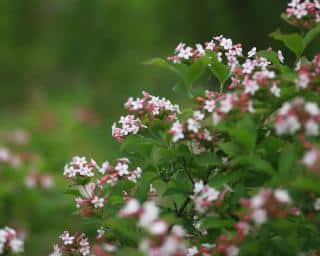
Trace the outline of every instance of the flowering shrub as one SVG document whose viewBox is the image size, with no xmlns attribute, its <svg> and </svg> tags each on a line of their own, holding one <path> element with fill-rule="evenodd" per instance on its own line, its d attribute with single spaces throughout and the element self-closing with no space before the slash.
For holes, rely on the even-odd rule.
<svg viewBox="0 0 320 256">
<path fill-rule="evenodd" d="M 113 163 L 106 161 L 100 165 L 93 160 L 88 160 L 84 157 L 75 157 L 64 167 L 64 175 L 71 185 L 68 191 L 75 199 L 79 214 L 83 215 L 97 231 L 96 237 L 79 233 L 72 234 L 65 230 L 54 248 L 53 256 L 72 255 L 148 255 L 152 256 L 263 255 L 318 255 L 320 251 L 319 229 L 320 221 L 320 150 L 319 146 L 320 100 L 319 94 L 320 54 L 309 60 L 304 55 L 308 46 L 320 33 L 319 1 L 290 1 L 283 18 L 291 24 L 302 28 L 301 33 L 285 34 L 277 31 L 272 34 L 273 38 L 280 41 L 296 55 L 295 64 L 287 62 L 281 50 L 274 51 L 270 49 L 259 51 L 254 47 L 247 54 L 240 44 L 235 44 L 228 38 L 218 35 L 208 42 L 192 47 L 180 42 L 172 56 L 165 59 L 153 59 L 150 63 L 171 70 L 180 77 L 180 89 L 189 96 L 191 104 L 181 107 L 164 98 L 160 98 L 144 92 L 142 98 L 129 98 L 124 107 L 128 113 L 112 126 L 112 135 L 120 144 L 121 154 L 128 158 L 119 158 Z M 195 87 L 193 83 L 210 74 L 211 87 L 200 89 Z"/>
</svg>

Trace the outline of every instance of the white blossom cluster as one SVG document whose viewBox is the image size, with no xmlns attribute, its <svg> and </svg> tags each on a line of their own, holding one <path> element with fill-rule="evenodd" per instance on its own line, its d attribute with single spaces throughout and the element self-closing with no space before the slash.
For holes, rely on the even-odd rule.
<svg viewBox="0 0 320 256">
<path fill-rule="evenodd" d="M 17 231 L 11 228 L 7 227 L 0 229 L 0 255 L 7 253 L 11 253 L 15 254 L 22 253 L 24 250 L 24 241 L 20 238 L 19 237 Z"/>
<path fill-rule="evenodd" d="M 194 184 L 193 196 L 192 194 L 191 198 L 193 199 L 195 206 L 196 211 L 200 213 L 204 213 L 207 210 L 212 206 L 214 202 L 218 200 L 221 192 L 207 185 L 205 185 L 203 181 L 199 181 Z"/>
<path fill-rule="evenodd" d="M 290 134 L 294 134 L 300 131 L 304 132 L 306 136 L 315 136 L 319 135 L 320 115 L 320 110 L 317 104 L 313 102 L 306 102 L 301 98 L 297 98 L 289 102 L 284 103 L 282 107 L 277 111 L 275 119 L 275 128 L 278 135 Z"/>
</svg>

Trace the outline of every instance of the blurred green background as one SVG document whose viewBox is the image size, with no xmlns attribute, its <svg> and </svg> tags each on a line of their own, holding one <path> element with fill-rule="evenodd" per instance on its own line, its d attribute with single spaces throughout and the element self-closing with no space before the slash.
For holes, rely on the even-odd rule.
<svg viewBox="0 0 320 256">
<path fill-rule="evenodd" d="M 31 135 L 31 141 L 23 150 L 35 152 L 39 155 L 39 159 L 33 168 L 53 173 L 56 179 L 56 187 L 52 192 L 30 191 L 24 188 L 18 178 L 10 183 L 7 176 L 0 176 L 0 183 L 12 184 L 7 190 L 0 192 L 0 227 L 9 224 L 16 224 L 27 230 L 26 255 L 47 255 L 58 235 L 65 229 L 77 230 L 81 226 L 79 218 L 72 216 L 74 201 L 69 197 L 61 194 L 66 188 L 62 178 L 63 165 L 74 155 L 85 155 L 101 161 L 105 159 L 113 159 L 118 153 L 116 144 L 111 137 L 111 125 L 121 115 L 124 101 L 130 96 L 138 96 L 143 89 L 172 99 L 172 89 L 175 79 L 163 71 L 143 65 L 143 61 L 154 57 L 171 55 L 176 45 L 181 41 L 192 44 L 209 40 L 212 36 L 221 34 L 243 44 L 245 51 L 256 45 L 258 49 L 282 46 L 271 42 L 267 36 L 281 24 L 279 16 L 286 6 L 287 0 L 97 0 L 0 0 L 0 63 L 1 67 L 0 104 L 0 131 L 5 132 L 17 128 L 26 129 Z M 31 167 L 27 167 L 22 174 L 28 172 Z"/>
</svg>

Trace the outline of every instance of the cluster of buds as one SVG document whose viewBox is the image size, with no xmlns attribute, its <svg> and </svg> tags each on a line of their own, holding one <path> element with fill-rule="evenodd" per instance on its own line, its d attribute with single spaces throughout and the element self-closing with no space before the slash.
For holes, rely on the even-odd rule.
<svg viewBox="0 0 320 256">
<path fill-rule="evenodd" d="M 125 158 L 120 158 L 116 160 L 116 162 L 115 166 L 113 166 L 107 161 L 104 162 L 99 170 L 99 171 L 103 176 L 99 179 L 98 184 L 101 185 L 107 184 L 111 186 L 114 186 L 120 180 L 128 180 L 134 183 L 136 183 L 139 178 L 141 178 L 142 170 L 139 166 L 133 169 L 130 169 L 130 163 L 129 159 Z"/>
<path fill-rule="evenodd" d="M 203 43 L 204 45 L 200 44 L 196 44 L 195 47 L 186 46 L 186 43 L 179 43 L 175 50 L 175 55 L 168 57 L 168 60 L 174 62 L 172 63 L 178 64 L 182 61 L 189 61 L 203 56 L 208 54 L 210 58 L 210 52 L 214 52 L 220 62 L 225 62 L 231 67 L 236 66 L 239 62 L 239 58 L 243 56 L 242 52 L 243 52 L 241 44 L 233 44 L 232 40 L 224 37 L 223 35 L 213 37 L 211 41 Z"/>
<path fill-rule="evenodd" d="M 299 131 L 303 132 L 308 136 L 315 136 L 319 135 L 320 114 L 320 110 L 317 104 L 312 102 L 306 102 L 301 98 L 297 98 L 289 102 L 284 103 L 282 107 L 277 111 L 275 119 L 275 128 L 278 135 L 290 134 L 294 134 Z"/>
<path fill-rule="evenodd" d="M 6 148 L 0 148 L 0 164 L 4 164 L 9 166 L 13 168 L 18 168 L 21 166 L 22 160 L 20 156 L 16 154 L 15 154 L 8 149 Z"/>
<path fill-rule="evenodd" d="M 7 227 L 0 229 L 0 255 L 10 253 L 16 254 L 21 253 L 24 251 L 24 242 L 22 238 L 19 235 L 17 231 L 11 228 Z"/>
<path fill-rule="evenodd" d="M 256 224 L 259 225 L 263 224 L 268 221 L 268 217 L 283 218 L 289 215 L 296 215 L 300 212 L 295 208 L 290 207 L 292 201 L 289 194 L 287 190 L 281 189 L 275 189 L 274 191 L 270 189 L 261 189 L 258 194 L 249 199 L 241 199 L 240 202 L 247 210 L 247 213 L 241 218 L 248 223 L 251 221 Z"/>
<path fill-rule="evenodd" d="M 143 97 L 134 99 L 131 96 L 125 104 L 125 107 L 130 114 L 126 116 L 122 116 L 118 122 L 121 127 L 117 127 L 117 123 L 114 123 L 112 127 L 112 136 L 121 143 L 125 137 L 131 134 L 137 134 L 141 128 L 146 128 L 149 123 L 156 119 L 167 121 L 171 122 L 177 119 L 177 116 L 180 112 L 179 106 L 171 103 L 172 102 L 164 98 L 160 98 L 152 95 L 146 92 L 143 92 Z"/>
<path fill-rule="evenodd" d="M 39 188 L 45 190 L 53 189 L 54 183 L 53 177 L 49 174 L 44 174 L 36 171 L 32 171 L 28 173 L 28 174 L 25 178 L 25 183 L 26 187 L 31 188 Z"/>
<path fill-rule="evenodd" d="M 320 90 L 319 84 L 320 80 L 320 54 L 316 55 L 311 63 L 307 63 L 303 64 L 299 63 L 296 68 L 296 70 L 298 74 L 298 78 L 296 81 L 296 86 L 298 89 L 309 90 L 315 90 L 319 92 Z"/>
<path fill-rule="evenodd" d="M 120 210 L 119 215 L 121 217 L 133 217 L 137 219 L 138 225 L 148 231 L 152 238 L 142 240 L 140 245 L 140 249 L 148 255 L 171 256 L 178 256 L 186 254 L 186 247 L 183 238 L 185 235 L 185 231 L 179 226 L 174 226 L 170 229 L 169 224 L 165 221 L 159 218 L 160 211 L 155 202 L 151 201 L 147 201 L 141 205 L 136 199 L 132 198 L 127 201 L 124 207 Z"/>
<path fill-rule="evenodd" d="M 73 179 L 77 177 L 89 177 L 89 178 L 94 176 L 94 170 L 99 168 L 96 162 L 92 159 L 89 161 L 84 157 L 75 156 L 70 163 L 65 165 L 64 170 L 64 176 L 68 178 Z"/>
<path fill-rule="evenodd" d="M 266 59 L 262 57 L 256 56 L 256 48 L 254 48 L 248 53 L 248 57 L 244 63 L 233 68 L 233 73 L 232 82 L 228 89 L 242 89 L 246 94 L 255 95 L 259 91 L 263 89 L 267 90 L 271 94 L 276 97 L 280 97 L 281 92 L 279 86 L 279 80 L 276 79 L 276 73 L 270 69 L 271 62 Z M 283 63 L 284 58 L 281 51 L 278 51 L 279 60 Z"/>
<path fill-rule="evenodd" d="M 286 10 L 286 15 L 290 23 L 296 26 L 298 26 L 304 28 L 309 28 L 320 22 L 320 2 L 317 0 L 293 0 L 288 4 L 288 8 Z"/>
<path fill-rule="evenodd" d="M 81 233 L 76 233 L 76 234 L 72 236 L 68 231 L 64 231 L 64 233 L 59 236 L 59 240 L 60 239 L 59 243 L 54 245 L 54 249 L 53 253 L 50 254 L 50 256 L 59 256 L 76 255 L 87 256 L 91 255 L 90 252 L 90 246 L 87 238 L 85 234 Z"/>
<path fill-rule="evenodd" d="M 200 213 L 204 213 L 205 212 L 210 208 L 219 200 L 219 196 L 221 195 L 220 191 L 217 190 L 207 185 L 205 185 L 203 181 L 199 181 L 194 184 L 193 195 L 190 197 L 193 199 L 195 206 L 196 211 Z"/>
</svg>

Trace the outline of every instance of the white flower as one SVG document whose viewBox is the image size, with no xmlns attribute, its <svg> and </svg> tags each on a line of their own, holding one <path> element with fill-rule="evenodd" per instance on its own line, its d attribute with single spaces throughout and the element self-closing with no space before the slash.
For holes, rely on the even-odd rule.
<svg viewBox="0 0 320 256">
<path fill-rule="evenodd" d="M 50 256 L 63 256 L 62 252 L 58 245 L 55 244 L 54 246 L 54 250 L 53 253 L 50 254 Z"/>
<path fill-rule="evenodd" d="M 283 64 L 285 59 L 281 50 L 278 50 L 277 54 L 278 53 L 279 62 L 280 60 L 281 64 L 282 62 Z"/>
<path fill-rule="evenodd" d="M 224 113 L 229 113 L 231 110 L 233 106 L 232 101 L 233 97 L 231 96 L 233 95 L 227 94 L 225 99 L 220 102 L 220 111 Z"/>
<path fill-rule="evenodd" d="M 302 160 L 303 164 L 310 168 L 314 166 L 316 162 L 318 157 L 318 153 L 315 149 L 311 150 L 305 153 L 305 154 Z"/>
<path fill-rule="evenodd" d="M 228 247 L 226 253 L 227 256 L 235 256 L 239 255 L 240 249 L 237 247 L 232 245 Z"/>
<path fill-rule="evenodd" d="M 82 238 L 80 242 L 79 243 L 80 247 L 79 251 L 82 256 L 89 256 L 90 254 L 90 250 L 89 241 L 88 243 L 87 238 L 83 239 Z"/>
<path fill-rule="evenodd" d="M 193 117 L 196 121 L 200 121 L 203 120 L 205 115 L 200 111 L 194 111 L 193 113 Z"/>
<path fill-rule="evenodd" d="M 256 55 L 256 49 L 257 51 L 256 47 L 253 47 L 248 53 L 248 57 L 250 58 Z"/>
<path fill-rule="evenodd" d="M 70 236 L 69 232 L 68 231 L 64 231 L 64 233 L 58 237 L 63 241 L 64 245 L 69 245 L 73 244 L 74 238 L 75 238 L 74 236 Z"/>
<path fill-rule="evenodd" d="M 143 210 L 139 220 L 139 225 L 146 228 L 153 222 L 158 218 L 159 214 L 159 209 L 156 205 L 155 202 L 150 201 L 143 203 Z"/>
<path fill-rule="evenodd" d="M 260 208 L 264 205 L 265 201 L 265 200 L 264 196 L 260 193 L 256 195 L 250 199 L 250 207 L 256 209 Z"/>
<path fill-rule="evenodd" d="M 299 89 L 305 89 L 308 85 L 310 83 L 310 79 L 308 75 L 304 73 L 302 74 L 300 74 L 298 80 L 296 80 L 296 84 Z"/>
<path fill-rule="evenodd" d="M 130 199 L 122 209 L 120 210 L 119 215 L 122 216 L 128 216 L 136 214 L 140 209 L 140 203 L 135 199 Z"/>
<path fill-rule="evenodd" d="M 214 100 L 206 100 L 205 102 L 204 109 L 211 113 L 215 108 L 216 104 Z"/>
<path fill-rule="evenodd" d="M 94 196 L 94 197 L 91 201 L 91 202 L 94 206 L 94 208 L 103 208 L 104 206 L 104 198 L 99 198 L 98 196 Z"/>
<path fill-rule="evenodd" d="M 129 174 L 128 165 L 126 163 L 118 162 L 115 167 L 115 169 L 118 173 L 119 177 L 120 176 L 128 175 Z"/>
<path fill-rule="evenodd" d="M 223 38 L 222 37 L 220 44 L 225 50 L 229 50 L 232 49 L 233 45 L 232 41 L 231 39 Z"/>
<path fill-rule="evenodd" d="M 265 210 L 261 209 L 255 209 L 252 214 L 252 218 L 255 223 L 258 224 L 262 224 L 266 222 L 267 220 L 267 214 Z"/>
<path fill-rule="evenodd" d="M 305 108 L 306 112 L 308 112 L 310 115 L 315 116 L 319 115 L 320 114 L 320 110 L 317 104 L 312 102 L 308 102 L 305 104 Z"/>
<path fill-rule="evenodd" d="M 315 136 L 319 135 L 319 127 L 318 123 L 311 119 L 309 120 L 305 123 L 306 134 L 310 136 Z"/>
<path fill-rule="evenodd" d="M 109 169 L 110 165 L 111 164 L 107 161 L 103 162 L 103 163 L 101 167 L 98 171 L 99 171 L 99 173 L 103 174 L 101 175 L 105 174 L 105 172 Z"/>
<path fill-rule="evenodd" d="M 257 81 L 253 80 L 248 80 L 247 82 L 246 80 L 245 87 L 245 93 L 250 93 L 248 94 L 254 95 L 256 92 L 257 90 L 258 92 L 259 88 Z"/>
<path fill-rule="evenodd" d="M 189 118 L 187 121 L 188 127 L 187 125 L 188 130 L 195 133 L 199 132 L 199 130 L 201 127 L 200 123 L 192 118 Z"/>
<path fill-rule="evenodd" d="M 196 246 L 192 246 L 194 247 L 188 248 L 187 252 L 187 256 L 194 256 L 198 254 L 199 252 L 199 251 Z"/>
<path fill-rule="evenodd" d="M 24 242 L 21 240 L 16 238 L 11 240 L 9 245 L 12 250 L 13 253 L 19 253 L 24 251 Z"/>
<path fill-rule="evenodd" d="M 178 121 L 176 121 L 172 126 L 169 132 L 173 135 L 173 142 L 176 142 L 184 138 L 183 129 L 183 128 L 182 124 Z"/>
<path fill-rule="evenodd" d="M 166 233 L 169 227 L 167 223 L 161 220 L 159 220 L 154 222 L 149 226 L 148 227 L 148 231 L 153 235 L 162 235 Z"/>
<path fill-rule="evenodd" d="M 270 92 L 276 97 L 280 97 L 281 95 L 281 91 L 279 87 L 274 84 L 270 89 Z"/>
<path fill-rule="evenodd" d="M 320 210 L 320 198 L 317 198 L 314 203 L 314 208 L 317 212 L 318 211 Z"/>
<path fill-rule="evenodd" d="M 200 44 L 196 44 L 196 48 L 198 52 L 199 55 L 201 56 L 205 55 L 205 51 L 202 45 Z"/>
<path fill-rule="evenodd" d="M 281 203 L 285 203 L 286 204 L 291 202 L 291 199 L 289 195 L 288 191 L 281 189 L 277 189 L 274 191 L 274 195 L 277 200 Z"/>
<path fill-rule="evenodd" d="M 201 180 L 197 182 L 195 182 L 193 192 L 195 193 L 193 194 L 197 194 L 199 193 L 203 190 L 204 186 L 204 184 L 202 180 Z"/>
</svg>

